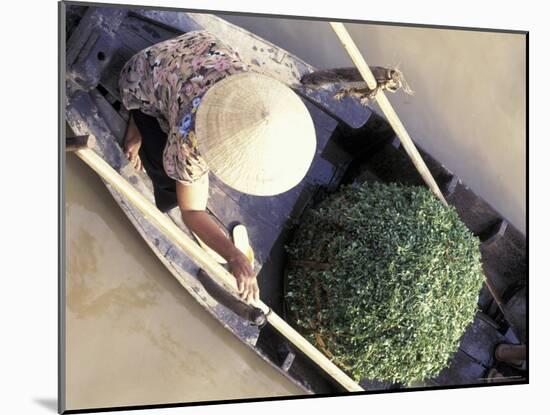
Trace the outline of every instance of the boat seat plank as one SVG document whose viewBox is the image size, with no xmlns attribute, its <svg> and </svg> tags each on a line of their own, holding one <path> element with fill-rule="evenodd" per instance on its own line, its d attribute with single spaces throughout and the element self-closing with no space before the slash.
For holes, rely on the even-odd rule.
<svg viewBox="0 0 550 415">
<path fill-rule="evenodd" d="M 125 9 L 107 8 L 89 8 L 67 42 L 67 77 L 84 90 L 90 90 L 97 85 L 105 68 L 109 66 L 111 54 L 120 46 L 115 34 L 127 13 Z"/>
<path fill-rule="evenodd" d="M 456 209 L 459 215 L 462 220 L 474 234 L 479 235 L 483 233 L 488 227 L 493 225 L 500 217 L 498 213 L 486 202 L 480 198 L 465 185 L 459 181 L 456 185 L 455 189 L 448 199 L 449 204 L 453 205 Z"/>
<path fill-rule="evenodd" d="M 99 82 L 113 97 L 120 101 L 120 94 L 118 86 L 119 76 L 124 64 L 134 55 L 134 51 L 122 43 L 112 54 L 110 63 L 108 67 L 106 67 L 102 74 L 101 78 Z"/>
<path fill-rule="evenodd" d="M 121 27 L 132 33 L 135 36 L 146 41 L 149 46 L 177 36 L 183 33 L 182 31 L 172 28 L 168 29 L 163 25 L 150 20 L 141 18 L 141 17 L 130 12 L 123 21 Z"/>
<path fill-rule="evenodd" d="M 488 227 L 488 228 L 478 235 L 482 243 L 486 245 L 490 245 L 491 244 L 504 236 L 509 224 L 504 218 L 499 218 L 495 223 Z"/>
<path fill-rule="evenodd" d="M 75 133 L 80 134 L 89 134 L 96 137 L 96 144 L 95 149 L 115 170 L 120 171 L 128 164 L 128 161 L 120 151 L 120 153 L 112 151 L 111 142 L 116 142 L 118 138 L 114 136 L 109 126 L 101 114 L 92 96 L 88 93 L 81 91 L 75 91 L 68 100 L 67 111 L 67 121 Z"/>
<path fill-rule="evenodd" d="M 342 392 L 342 387 L 331 380 L 315 375 L 317 370 L 314 364 L 310 361 L 304 358 L 304 354 L 293 345 L 288 343 L 284 345 L 277 344 L 276 340 L 278 335 L 274 328 L 267 324 L 260 332 L 257 344 L 268 356 L 270 356 L 273 362 L 277 362 L 280 369 L 294 377 L 301 379 L 305 387 L 316 392 L 330 390 Z M 292 357 L 285 363 L 290 364 L 287 371 L 283 370 L 284 360 L 281 360 L 281 352 L 286 350 L 295 357 L 291 362 Z"/>
<path fill-rule="evenodd" d="M 254 249 L 256 262 L 261 265 L 266 258 L 268 257 L 279 230 L 270 224 L 251 214 L 230 197 L 220 188 L 218 180 L 210 173 L 210 179 L 208 209 L 230 233 L 234 225 L 240 223 L 246 226 L 251 246 Z"/>
<path fill-rule="evenodd" d="M 78 25 L 73 31 L 71 36 L 67 41 L 66 63 L 69 67 L 77 61 L 84 61 L 86 58 L 86 54 L 81 53 L 86 50 L 86 44 L 90 44 L 90 38 L 97 38 L 102 34 L 112 37 L 128 12 L 124 9 L 95 7 L 87 10 L 84 14 Z"/>
<path fill-rule="evenodd" d="M 373 112 L 370 108 L 359 103 L 357 99 L 347 96 L 339 100 L 335 99 L 334 96 L 341 88 L 337 83 L 329 87 L 317 90 L 306 87 L 300 84 L 293 86 L 294 91 L 337 119 L 352 129 L 359 129 L 365 125 Z"/>
<path fill-rule="evenodd" d="M 135 32 L 137 32 L 136 27 L 132 23 L 128 23 L 126 18 L 121 24 L 117 31 L 116 35 L 120 40 L 124 46 L 125 46 L 134 53 L 144 49 L 152 45 L 151 41 L 144 39 Z"/>
<path fill-rule="evenodd" d="M 127 126 L 127 122 L 112 106 L 98 91 L 97 89 L 94 89 L 89 92 L 91 97 L 97 108 L 99 117 L 104 121 L 106 125 L 114 136 L 118 145 L 122 147 Z"/>
</svg>

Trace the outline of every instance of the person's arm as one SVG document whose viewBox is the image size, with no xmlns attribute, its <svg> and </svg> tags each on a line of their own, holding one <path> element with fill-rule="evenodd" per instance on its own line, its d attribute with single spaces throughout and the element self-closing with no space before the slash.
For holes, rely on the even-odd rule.
<svg viewBox="0 0 550 415">
<path fill-rule="evenodd" d="M 238 249 L 206 211 L 206 207 L 208 196 L 208 172 L 190 186 L 176 181 L 176 193 L 183 220 L 187 227 L 193 232 L 207 245 L 227 260 L 232 273 L 237 280 L 237 286 L 242 299 L 248 302 L 259 299 L 259 290 L 252 266 L 246 256 Z"/>
<path fill-rule="evenodd" d="M 137 170 L 143 170 L 143 166 L 139 155 L 139 151 L 142 143 L 142 137 L 133 117 L 133 111 L 130 111 L 129 121 L 127 127 L 125 135 L 124 144 L 124 153 L 127 158 L 132 166 Z"/>
</svg>

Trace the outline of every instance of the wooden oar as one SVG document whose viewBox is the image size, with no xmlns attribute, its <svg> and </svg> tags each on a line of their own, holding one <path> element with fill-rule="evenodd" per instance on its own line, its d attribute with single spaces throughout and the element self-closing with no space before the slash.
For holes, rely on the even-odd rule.
<svg viewBox="0 0 550 415">
<path fill-rule="evenodd" d="M 380 107 L 394 131 L 401 141 L 402 145 L 425 182 L 433 192 L 445 206 L 448 206 L 447 202 L 422 158 L 408 133 L 386 96 L 382 90 L 378 90 L 375 96 L 376 101 Z M 350 57 L 370 89 L 373 90 L 377 88 L 377 82 L 364 58 L 343 24 L 338 22 L 329 22 L 332 28 L 338 37 Z"/>
<path fill-rule="evenodd" d="M 187 235 L 173 222 L 140 193 L 106 162 L 92 150 L 87 148 L 83 148 L 75 151 L 77 155 L 118 192 L 122 195 L 150 221 L 156 225 L 162 232 L 178 246 L 201 268 L 213 279 L 229 292 L 238 297 L 236 282 L 235 278 Z M 260 300 L 251 304 L 263 311 L 269 323 L 328 374 L 348 391 L 363 391 L 364 389 L 348 376 L 283 320 L 264 303 Z"/>
</svg>

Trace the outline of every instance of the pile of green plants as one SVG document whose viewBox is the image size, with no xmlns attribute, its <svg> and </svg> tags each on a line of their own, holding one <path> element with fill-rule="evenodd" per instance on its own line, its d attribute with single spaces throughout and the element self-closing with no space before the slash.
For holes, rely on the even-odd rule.
<svg viewBox="0 0 550 415">
<path fill-rule="evenodd" d="M 427 188 L 393 184 L 365 183 L 345 186 L 305 213 L 303 219 L 287 249 L 289 258 L 286 299 L 291 323 L 335 363 L 345 370 L 357 381 L 364 379 L 411 384 L 435 377 L 446 366 L 458 348 L 460 340 L 467 327 L 473 320 L 483 279 L 478 239 L 463 224 L 454 208 L 443 206 Z"/>
</svg>

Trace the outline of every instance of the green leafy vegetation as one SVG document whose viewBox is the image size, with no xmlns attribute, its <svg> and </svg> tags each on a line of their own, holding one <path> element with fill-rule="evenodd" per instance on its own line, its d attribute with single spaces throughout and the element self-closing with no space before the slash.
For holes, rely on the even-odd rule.
<svg viewBox="0 0 550 415">
<path fill-rule="evenodd" d="M 332 360 L 356 380 L 367 379 L 409 384 L 437 376 L 457 350 L 464 331 L 473 320 L 483 279 L 478 239 L 462 223 L 453 207 L 446 208 L 425 188 L 392 184 L 366 184 L 345 186 L 312 209 L 308 210 L 287 249 L 289 253 L 288 286 L 286 297 L 291 323 Z"/>
</svg>

